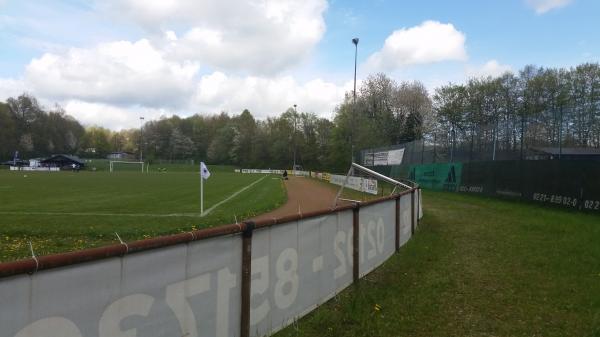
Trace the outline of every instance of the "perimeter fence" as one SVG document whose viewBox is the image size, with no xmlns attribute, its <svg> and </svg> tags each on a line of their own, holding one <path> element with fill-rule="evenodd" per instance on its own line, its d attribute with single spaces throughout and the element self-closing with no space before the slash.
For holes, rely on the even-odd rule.
<svg viewBox="0 0 600 337">
<path fill-rule="evenodd" d="M 234 224 L 134 242 L 0 264 L 0 337 L 34 337 L 197 336 L 263 336 L 272 334 L 306 314 L 383 263 L 411 238 L 422 214 L 421 190 L 414 188 L 401 193 L 371 201 L 305 214 L 300 214 L 272 220 Z"/>
<path fill-rule="evenodd" d="M 512 198 L 539 203 L 573 209 L 600 213 L 600 154 L 596 157 L 594 149 L 580 151 L 578 155 L 573 152 L 562 152 L 562 159 L 550 154 L 529 150 L 524 153 L 522 161 L 518 152 L 496 153 L 496 160 L 486 159 L 482 161 L 465 149 L 450 154 L 447 148 L 440 153 L 440 147 L 430 145 L 425 141 L 420 140 L 408 143 L 361 151 L 361 162 L 378 172 L 396 179 L 407 178 L 416 181 L 421 187 L 437 190 L 464 192 Z M 545 149 L 551 153 L 552 149 Z"/>
</svg>

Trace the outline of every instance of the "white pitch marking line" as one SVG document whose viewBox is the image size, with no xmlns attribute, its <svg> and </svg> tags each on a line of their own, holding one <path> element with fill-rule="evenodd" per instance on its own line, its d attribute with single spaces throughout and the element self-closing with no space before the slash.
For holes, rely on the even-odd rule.
<svg viewBox="0 0 600 337">
<path fill-rule="evenodd" d="M 37 215 L 58 216 L 62 216 L 66 215 L 71 216 L 113 216 L 136 217 L 200 217 L 200 213 L 179 213 L 163 214 L 141 213 L 97 213 L 75 212 L 26 212 L 4 211 L 0 211 L 0 215 Z"/>
<path fill-rule="evenodd" d="M 323 256 L 319 256 L 314 259 L 313 258 L 312 267 L 313 272 L 318 272 L 322 270 L 323 268 Z"/>
<path fill-rule="evenodd" d="M 236 192 L 231 195 L 225 199 L 212 206 L 212 207 L 208 209 L 204 212 L 203 216 L 207 215 L 216 208 L 221 205 L 232 199 L 241 193 L 253 186 L 267 177 L 267 175 L 266 175 L 261 178 L 248 185 Z"/>
</svg>

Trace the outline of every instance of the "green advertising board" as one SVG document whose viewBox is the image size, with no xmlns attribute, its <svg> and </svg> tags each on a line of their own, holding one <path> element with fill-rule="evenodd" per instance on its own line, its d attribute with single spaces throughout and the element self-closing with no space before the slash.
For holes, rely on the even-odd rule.
<svg viewBox="0 0 600 337">
<path fill-rule="evenodd" d="M 462 167 L 462 163 L 439 163 L 437 164 L 413 165 L 410 168 L 410 179 L 415 181 L 422 187 L 436 190 L 457 191 L 461 183 Z"/>
</svg>

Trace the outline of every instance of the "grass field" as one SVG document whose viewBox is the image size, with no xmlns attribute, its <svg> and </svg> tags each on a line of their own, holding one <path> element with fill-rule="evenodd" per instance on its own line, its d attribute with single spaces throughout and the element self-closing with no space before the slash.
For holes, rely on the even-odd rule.
<svg viewBox="0 0 600 337">
<path fill-rule="evenodd" d="M 212 175 L 204 184 L 205 211 L 250 184 L 262 179 L 230 200 L 217 207 L 204 217 L 200 217 L 199 172 L 184 172 L 183 167 L 168 167 L 167 173 L 153 173 L 151 168 L 151 173 L 127 172 L 110 173 L 101 171 L 63 172 L 53 173 L 0 171 L 0 194 L 2 198 L 0 205 L 0 261 L 7 261 L 30 256 L 28 242 L 32 242 L 36 254 L 40 255 L 116 243 L 117 239 L 114 233 L 118 232 L 123 240 L 128 241 L 234 222 L 234 215 L 239 220 L 273 209 L 285 202 L 286 196 L 281 180 L 273 176 L 236 174 L 232 168 L 210 167 Z"/>
<path fill-rule="evenodd" d="M 535 205 L 460 194 L 425 191 L 423 198 L 425 213 L 416 236 L 384 265 L 297 323 L 281 332 L 276 336 L 437 336 L 574 336 L 583 337 L 600 336 L 600 217 L 557 209 L 547 209 Z"/>
</svg>

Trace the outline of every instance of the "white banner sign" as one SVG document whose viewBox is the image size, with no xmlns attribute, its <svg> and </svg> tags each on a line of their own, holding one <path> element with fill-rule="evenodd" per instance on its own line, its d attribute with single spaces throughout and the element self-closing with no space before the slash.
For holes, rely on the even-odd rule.
<svg viewBox="0 0 600 337">
<path fill-rule="evenodd" d="M 248 174 L 283 174 L 284 170 L 280 170 L 264 169 L 241 169 L 241 173 Z"/>
<path fill-rule="evenodd" d="M 55 167 L 36 167 L 24 166 L 20 167 L 16 166 L 10 166 L 10 170 L 13 171 L 32 171 L 51 172 L 59 172 L 61 168 Z"/>
<path fill-rule="evenodd" d="M 346 176 L 332 174 L 330 177 L 330 182 L 337 185 L 341 186 L 346 182 L 345 188 L 346 187 L 355 190 L 372 194 L 377 195 L 378 193 L 378 189 L 377 180 L 350 176 L 347 182 L 346 181 Z"/>
<path fill-rule="evenodd" d="M 398 165 L 402 164 L 403 157 L 404 153 L 404 149 L 397 149 L 399 150 L 394 150 L 388 151 L 388 161 L 387 165 Z"/>
<path fill-rule="evenodd" d="M 237 235 L 193 242 L 135 254 L 38 272 L 31 275 L 23 275 L 8 279 L 0 279 L 0 337 L 60 337 L 173 336 L 201 337 L 218 336 L 223 337 L 240 335 L 241 237 Z"/>
<path fill-rule="evenodd" d="M 267 336 L 288 325 L 314 308 L 318 303 L 323 303 L 352 283 L 352 216 L 352 210 L 347 210 L 339 213 L 293 222 L 279 226 L 273 226 L 258 230 L 253 234 L 252 255 L 252 270 L 250 328 L 252 336 Z"/>
<path fill-rule="evenodd" d="M 364 166 L 381 166 L 398 165 L 402 164 L 403 157 L 404 153 L 404 149 L 396 149 L 398 150 L 383 151 L 377 152 L 365 153 L 363 160 Z"/>
</svg>

